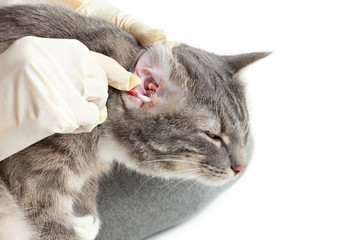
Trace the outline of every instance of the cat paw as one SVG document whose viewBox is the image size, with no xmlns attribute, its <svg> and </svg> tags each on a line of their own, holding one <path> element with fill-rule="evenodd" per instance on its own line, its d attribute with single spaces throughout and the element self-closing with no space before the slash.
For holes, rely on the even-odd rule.
<svg viewBox="0 0 360 240">
<path fill-rule="evenodd" d="M 94 240 L 96 237 L 99 231 L 100 227 L 100 222 L 98 218 L 90 215 L 86 216 L 80 217 L 73 217 L 73 221 L 74 229 L 77 235 L 84 240 Z"/>
</svg>

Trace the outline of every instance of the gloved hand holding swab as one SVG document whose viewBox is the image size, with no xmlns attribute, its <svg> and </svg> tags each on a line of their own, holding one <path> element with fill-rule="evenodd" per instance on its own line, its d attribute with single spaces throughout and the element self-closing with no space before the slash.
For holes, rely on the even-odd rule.
<svg viewBox="0 0 360 240">
<path fill-rule="evenodd" d="M 132 89 L 142 81 L 138 77 L 128 72 L 113 59 L 99 53 L 91 52 L 87 47 L 77 40 L 61 39 L 48 39 L 36 37 L 24 37 L 11 45 L 5 52 L 0 55 L 0 72 L 4 73 L 0 77 L 0 109 L 6 112 L 0 119 L 0 160 L 5 158 L 31 144 L 55 133 L 75 133 L 90 131 L 100 123 L 106 120 L 107 113 L 105 105 L 108 95 L 108 84 L 120 90 L 127 91 Z"/>
</svg>

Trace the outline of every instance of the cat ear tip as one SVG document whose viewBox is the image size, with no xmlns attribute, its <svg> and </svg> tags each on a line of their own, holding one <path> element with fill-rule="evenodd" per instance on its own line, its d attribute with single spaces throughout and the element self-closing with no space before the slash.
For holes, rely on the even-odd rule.
<svg viewBox="0 0 360 240">
<path fill-rule="evenodd" d="M 261 52 L 264 58 L 265 57 L 266 57 L 274 53 L 272 52 L 274 51 L 264 51 L 266 52 Z"/>
<path fill-rule="evenodd" d="M 268 56 L 274 53 L 272 52 L 274 51 L 262 51 L 264 52 L 260 51 L 262 52 L 254 52 L 252 53 L 255 57 L 254 61 L 259 60 Z M 251 53 L 250 54 L 251 56 Z"/>
<path fill-rule="evenodd" d="M 223 58 L 236 73 L 240 71 L 240 70 L 257 61 L 266 57 L 271 54 L 272 54 L 272 51 L 266 51 L 262 52 L 254 52 L 246 53 L 235 55 L 223 56 Z"/>
<path fill-rule="evenodd" d="M 261 52 L 253 53 L 257 55 L 255 59 L 252 61 L 254 62 L 262 59 L 267 57 L 272 54 L 273 54 L 273 51 L 263 51 L 265 52 Z"/>
</svg>

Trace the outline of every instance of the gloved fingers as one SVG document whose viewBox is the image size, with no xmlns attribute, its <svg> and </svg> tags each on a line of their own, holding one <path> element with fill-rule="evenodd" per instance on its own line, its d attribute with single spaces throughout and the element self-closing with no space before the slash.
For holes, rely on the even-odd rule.
<svg viewBox="0 0 360 240">
<path fill-rule="evenodd" d="M 33 81 L 32 85 L 35 85 L 30 90 L 33 96 L 33 101 L 36 102 L 37 108 L 40 109 L 50 115 L 54 116 L 55 122 L 48 122 L 43 125 L 45 128 L 54 133 L 72 133 L 89 132 L 100 123 L 100 113 L 105 107 L 106 98 L 101 99 L 103 102 L 101 106 L 97 105 L 100 101 L 94 101 L 84 98 L 73 85 L 68 85 L 67 94 L 57 91 L 56 85 L 48 82 L 44 82 L 44 88 L 46 84 L 47 91 L 43 91 L 42 87 L 39 88 L 39 83 Z"/>
<path fill-rule="evenodd" d="M 131 89 L 140 84 L 141 80 L 138 77 L 127 71 L 119 64 L 113 59 L 102 54 L 95 52 L 90 51 L 90 53 L 95 61 L 101 66 L 105 73 L 107 78 L 108 84 L 113 87 L 120 90 L 127 91 L 131 90 Z"/>
<path fill-rule="evenodd" d="M 77 127 L 74 129 L 69 131 L 68 133 L 72 133 L 89 132 L 95 128 L 99 123 L 100 117 L 100 112 L 106 107 L 104 107 L 100 110 L 98 105 L 97 105 L 93 102 L 89 102 L 85 99 L 79 94 L 77 95 L 73 94 L 72 97 L 72 101 L 75 103 L 67 106 L 70 108 L 73 121 L 76 123 Z M 67 132 L 63 131 L 61 132 L 65 133 Z"/>
<path fill-rule="evenodd" d="M 174 41 L 167 41 L 167 44 L 170 49 L 173 49 L 179 46 L 179 43 Z"/>
<path fill-rule="evenodd" d="M 16 41 L 4 52 L 0 56 L 0 109 L 7 113 L 0 118 L 0 158 L 3 159 L 41 139 L 56 133 L 77 133 L 91 130 L 106 119 L 107 111 L 105 105 L 108 95 L 108 85 L 107 76 L 103 68 L 92 56 L 88 48 L 79 41 L 64 39 L 47 39 L 35 37 L 25 37 Z M 15 141 L 18 144 L 7 144 Z"/>
<path fill-rule="evenodd" d="M 91 130 L 99 124 L 99 113 L 104 107 L 106 99 L 103 95 L 105 93 L 98 92 L 91 93 L 91 85 L 89 86 L 91 78 L 84 80 L 84 87 L 82 92 L 73 84 L 71 76 L 61 78 L 62 82 L 52 81 L 46 78 L 47 75 L 45 70 L 29 68 L 25 70 L 24 84 L 26 81 L 28 90 L 30 92 L 34 107 L 42 111 L 47 112 L 48 115 L 52 115 L 58 121 L 44 123 L 45 128 L 54 133 L 77 133 Z M 85 95 L 90 93 L 90 97 Z M 106 97 L 107 93 L 105 89 Z"/>
<path fill-rule="evenodd" d="M 126 16 L 125 19 L 122 20 L 121 24 L 118 24 L 119 26 L 129 33 L 134 36 L 139 43 L 145 46 L 151 46 L 156 44 L 165 42 L 167 41 L 165 31 L 161 29 L 155 29 L 150 27 L 139 20 L 135 18 L 130 16 Z"/>
<path fill-rule="evenodd" d="M 102 111 L 105 106 L 108 95 L 108 82 L 106 73 L 102 66 L 97 63 L 93 58 L 91 53 L 88 51 L 86 59 L 81 67 L 84 69 L 82 69 L 85 73 L 82 81 L 82 85 L 79 91 L 79 92 L 86 101 L 93 103 L 98 107 L 99 111 Z"/>
<path fill-rule="evenodd" d="M 29 47 L 25 48 L 33 53 L 28 56 L 34 65 L 38 61 L 37 65 L 43 65 L 42 69 L 36 68 L 36 72 L 40 74 L 36 79 L 42 79 L 43 81 L 53 85 L 55 89 L 61 93 L 63 98 L 74 96 L 80 96 L 88 102 L 96 105 L 98 109 L 98 114 L 104 109 L 108 95 L 108 84 L 106 74 L 102 67 L 93 59 L 92 55 L 87 47 L 77 40 L 63 39 L 48 39 L 33 37 L 25 37 L 24 40 L 19 40 L 21 44 Z M 88 123 L 82 119 L 79 125 L 84 125 L 84 129 L 89 129 L 85 124 L 90 124 L 90 128 L 93 128 L 93 119 Z M 46 56 L 48 62 L 40 58 L 34 60 L 33 57 L 42 52 L 41 56 Z M 55 76 L 60 77 L 61 81 L 54 81 L 47 78 L 51 76 Z M 77 100 L 68 100 L 68 103 L 81 104 L 80 98 Z M 69 56 L 73 56 L 73 59 L 69 60 Z M 75 88 L 73 92 L 69 90 Z"/>
<path fill-rule="evenodd" d="M 106 105 L 100 113 L 99 116 L 99 124 L 101 124 L 106 121 L 108 114 Z"/>
<path fill-rule="evenodd" d="M 74 113 L 76 117 L 70 120 L 62 118 L 64 123 L 72 121 L 78 125 L 78 130 L 90 130 L 99 123 L 99 113 L 104 109 L 108 95 L 108 86 L 107 77 L 105 72 L 101 65 L 94 60 L 88 48 L 83 44 L 77 40 L 61 39 L 47 39 L 35 37 L 25 37 L 15 42 L 14 46 L 23 51 L 22 58 L 34 67 L 24 66 L 28 74 L 32 74 L 28 79 L 35 82 L 34 83 L 39 89 L 39 83 L 43 83 L 43 88 L 42 95 L 49 91 L 53 93 L 45 97 L 43 102 L 57 102 L 58 105 L 61 99 L 64 103 L 60 109 L 65 112 L 68 107 L 79 105 L 79 109 L 73 109 L 65 114 L 69 116 Z M 88 121 L 82 116 L 91 116 Z M 55 100 L 56 93 L 60 94 Z M 91 113 L 85 113 L 88 109 Z M 98 109 L 93 110 L 94 106 Z M 68 56 L 72 56 L 71 60 Z M 81 106 L 84 106 L 82 111 Z"/>
<path fill-rule="evenodd" d="M 58 3 L 65 5 L 78 12 L 86 16 L 94 16 L 99 17 L 112 23 L 123 29 L 133 35 L 139 43 L 145 46 L 151 46 L 156 44 L 161 43 L 167 42 L 165 31 L 161 29 L 155 29 L 145 24 L 137 18 L 127 14 L 119 9 L 109 2 L 105 0 L 104 1 L 94 0 L 52 0 Z M 169 43 L 171 49 L 175 46 L 171 43 Z"/>
<path fill-rule="evenodd" d="M 141 34 L 143 35 L 138 37 L 138 41 L 142 44 L 146 46 L 151 46 L 156 44 L 165 42 L 167 41 L 165 31 L 161 29 L 154 29 L 146 25 L 147 27 L 143 34 Z"/>
<path fill-rule="evenodd" d="M 98 108 L 95 104 L 91 103 L 87 103 L 82 105 L 81 110 L 78 111 L 75 115 L 76 115 L 76 119 L 79 126 L 78 128 L 71 132 L 69 133 L 74 133 L 89 132 L 93 130 L 99 124 L 100 117 L 100 113 Z"/>
<path fill-rule="evenodd" d="M 166 41 L 166 36 L 164 31 L 160 29 L 154 29 L 141 22 L 140 20 L 132 16 L 131 16 L 120 10 L 108 1 L 90 0 L 57 0 L 63 2 L 67 5 L 86 16 L 94 16 L 99 17 L 112 23 L 123 29 L 133 35 L 140 44 L 148 46 L 153 45 L 157 43 L 161 43 Z"/>
</svg>

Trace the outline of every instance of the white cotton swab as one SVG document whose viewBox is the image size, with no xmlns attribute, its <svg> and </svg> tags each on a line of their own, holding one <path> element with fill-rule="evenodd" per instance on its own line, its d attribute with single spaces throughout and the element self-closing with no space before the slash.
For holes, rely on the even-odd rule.
<svg viewBox="0 0 360 240">
<path fill-rule="evenodd" d="M 145 103 L 151 102 L 151 98 L 148 97 L 139 93 L 132 89 L 128 91 L 130 92 L 129 93 L 137 97 L 142 101 Z"/>
</svg>

